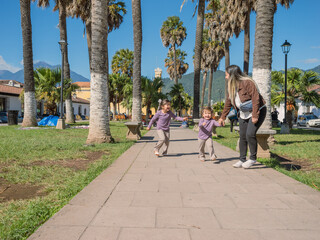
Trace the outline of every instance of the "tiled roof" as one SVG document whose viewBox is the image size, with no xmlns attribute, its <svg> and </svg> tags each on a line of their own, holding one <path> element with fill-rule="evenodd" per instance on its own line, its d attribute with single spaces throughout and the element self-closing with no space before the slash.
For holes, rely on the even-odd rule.
<svg viewBox="0 0 320 240">
<path fill-rule="evenodd" d="M 309 91 L 314 91 L 319 92 L 320 90 L 320 85 L 314 85 L 307 90 Z"/>
<path fill-rule="evenodd" d="M 18 81 L 14 80 L 1 79 L 0 81 L 0 85 L 8 85 L 11 80 L 15 85 L 21 85 L 23 88 L 24 84 Z"/>
<path fill-rule="evenodd" d="M 90 88 L 90 82 L 75 82 L 72 84 L 76 84 L 80 87 L 86 88 Z"/>
<path fill-rule="evenodd" d="M 72 98 L 72 102 L 77 103 L 90 104 L 90 100 L 89 102 L 88 100 L 76 97 L 77 98 L 73 97 Z"/>
<path fill-rule="evenodd" d="M 23 90 L 23 88 L 13 87 L 12 86 L 0 85 L 0 93 L 5 94 L 15 95 L 19 96 Z"/>
</svg>

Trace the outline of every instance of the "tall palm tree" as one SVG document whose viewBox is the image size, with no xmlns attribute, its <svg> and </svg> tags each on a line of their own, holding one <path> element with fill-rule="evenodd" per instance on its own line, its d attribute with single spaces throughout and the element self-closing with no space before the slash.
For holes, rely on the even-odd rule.
<svg viewBox="0 0 320 240">
<path fill-rule="evenodd" d="M 208 60 L 209 54 L 208 47 L 209 49 L 210 39 L 208 33 L 208 29 L 204 29 L 203 32 L 202 45 L 201 64 L 201 68 L 203 72 L 203 77 L 201 93 L 200 105 L 200 109 L 203 109 L 204 105 L 204 101 L 205 91 L 206 86 L 207 74 L 210 69 L 210 64 Z"/>
<path fill-rule="evenodd" d="M 91 18 L 91 0 L 73 0 L 72 4 L 68 5 L 68 15 L 72 17 L 81 18 L 85 25 L 86 36 L 87 40 L 89 59 L 89 64 L 91 67 L 91 49 L 92 41 Z M 107 5 L 109 10 L 108 21 L 108 31 L 109 33 L 114 30 L 119 28 L 123 21 L 123 17 L 127 11 L 125 7 L 125 3 L 121 1 L 115 0 L 109 0 Z"/>
<path fill-rule="evenodd" d="M 133 26 L 134 53 L 133 76 L 133 94 L 132 117 L 132 121 L 135 121 L 142 122 L 141 105 L 142 105 L 141 100 L 142 100 L 141 93 L 141 59 L 142 37 L 142 30 L 141 7 L 141 0 L 132 0 L 132 12 Z"/>
<path fill-rule="evenodd" d="M 60 36 L 60 40 L 63 40 L 67 42 L 67 27 L 66 23 L 67 13 L 67 8 L 72 2 L 72 0 L 55 0 L 55 6 L 53 10 L 54 11 L 60 10 L 59 11 L 59 24 Z M 66 122 L 69 123 L 73 123 L 75 122 L 72 104 L 72 99 L 71 95 L 72 94 L 68 95 L 65 101 L 66 111 Z M 63 72 L 64 79 L 70 79 L 70 66 L 68 60 L 68 48 L 66 45 L 64 55 L 64 74 Z M 38 6 L 41 7 L 47 7 L 51 4 L 49 0 L 38 0 Z"/>
<path fill-rule="evenodd" d="M 170 79 L 177 78 L 175 79 L 180 79 L 184 73 L 188 70 L 189 65 L 185 62 L 184 61 L 186 56 L 187 56 L 186 52 L 182 51 L 179 49 L 178 48 L 175 52 L 175 57 L 173 51 L 169 51 L 165 60 L 165 67 L 167 67 L 167 73 L 169 74 L 170 78 Z"/>
<path fill-rule="evenodd" d="M 101 143 L 114 141 L 110 131 L 108 113 L 108 100 L 109 96 L 107 68 L 108 64 L 107 56 L 108 48 L 107 44 L 108 24 L 108 8 L 105 7 L 109 0 L 92 0 L 91 10 L 92 12 L 92 36 L 91 83 L 90 115 L 90 121 L 89 132 L 87 140 L 87 143 Z"/>
<path fill-rule="evenodd" d="M 257 14 L 256 18 L 255 39 L 253 61 L 253 78 L 257 84 L 264 99 L 265 99 L 267 108 L 267 114 L 264 122 L 261 128 L 271 129 L 272 125 L 271 114 L 271 75 L 272 53 L 273 28 L 274 24 L 274 14 L 276 10 L 276 3 L 279 3 L 283 5 L 288 8 L 294 0 L 257 0 L 256 10 Z"/>
<path fill-rule="evenodd" d="M 117 51 L 116 51 L 115 55 L 112 58 L 111 68 L 113 73 L 115 73 L 124 74 L 131 78 L 133 73 L 134 52 L 128 49 L 121 49 Z"/>
<path fill-rule="evenodd" d="M 205 12 L 205 0 L 199 0 L 198 3 L 197 25 L 196 29 L 196 33 L 194 61 L 194 92 L 193 113 L 193 118 L 199 118 L 199 101 L 200 81 L 201 61 L 202 41 L 203 31 Z"/>
<path fill-rule="evenodd" d="M 173 52 L 174 60 L 174 65 L 175 63 L 174 69 L 177 69 L 176 64 L 176 52 L 177 46 L 181 46 L 182 42 L 186 39 L 187 33 L 186 34 L 186 29 L 183 25 L 183 23 L 184 22 L 180 21 L 180 18 L 176 16 L 171 16 L 173 17 L 168 17 L 166 21 L 164 21 L 162 26 L 160 30 L 160 34 L 162 41 L 163 45 L 166 47 L 170 47 L 171 51 Z M 174 71 L 174 79 L 176 85 L 178 82 L 178 75 L 176 71 Z"/>
<path fill-rule="evenodd" d="M 32 39 L 32 30 L 30 12 L 30 6 L 31 0 L 20 0 L 21 22 L 22 33 L 23 43 L 23 53 L 24 75 L 24 117 L 22 125 L 25 126 L 37 126 L 36 115 L 36 106 L 35 89 L 33 71 L 33 62 Z"/>
</svg>

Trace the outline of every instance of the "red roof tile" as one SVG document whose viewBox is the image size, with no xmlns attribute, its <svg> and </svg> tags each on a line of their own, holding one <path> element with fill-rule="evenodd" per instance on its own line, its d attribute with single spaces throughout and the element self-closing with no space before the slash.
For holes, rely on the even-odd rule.
<svg viewBox="0 0 320 240">
<path fill-rule="evenodd" d="M 0 85 L 0 93 L 7 94 L 20 95 L 23 90 L 23 88 L 13 87 L 12 86 Z"/>
<path fill-rule="evenodd" d="M 90 82 L 75 82 L 72 84 L 76 84 L 80 87 L 86 88 L 90 88 Z"/>
<path fill-rule="evenodd" d="M 76 97 L 77 98 L 72 97 L 72 102 L 78 103 L 89 104 L 90 104 L 90 100 L 89 102 L 88 100 Z"/>
</svg>

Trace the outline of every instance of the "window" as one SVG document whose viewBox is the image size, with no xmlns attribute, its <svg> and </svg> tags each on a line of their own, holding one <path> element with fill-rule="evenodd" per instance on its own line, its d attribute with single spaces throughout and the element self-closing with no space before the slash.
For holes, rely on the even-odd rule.
<svg viewBox="0 0 320 240">
<path fill-rule="evenodd" d="M 78 110 L 78 115 L 82 115 L 81 106 L 82 105 L 79 105 Z"/>
<path fill-rule="evenodd" d="M 87 109 L 85 107 L 84 112 L 85 117 L 87 114 Z"/>
<path fill-rule="evenodd" d="M 5 111 L 5 100 L 7 99 L 3 98 L 0 98 L 0 111 Z"/>
</svg>

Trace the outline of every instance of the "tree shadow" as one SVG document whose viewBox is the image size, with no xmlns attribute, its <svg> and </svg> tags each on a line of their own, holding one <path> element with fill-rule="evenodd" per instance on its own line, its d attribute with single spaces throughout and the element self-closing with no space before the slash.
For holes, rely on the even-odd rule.
<svg viewBox="0 0 320 240">
<path fill-rule="evenodd" d="M 300 141 L 279 141 L 275 144 L 282 145 L 287 145 L 291 144 L 298 143 L 306 142 L 306 140 L 302 140 Z M 308 140 L 308 142 L 320 142 L 320 139 L 316 139 L 314 140 Z"/>
<path fill-rule="evenodd" d="M 301 165 L 295 164 L 290 160 L 286 158 L 280 156 L 274 153 L 271 153 L 271 158 L 275 159 L 276 161 L 275 165 L 277 165 L 282 168 L 288 171 L 296 171 L 301 169 L 302 167 Z"/>
</svg>

